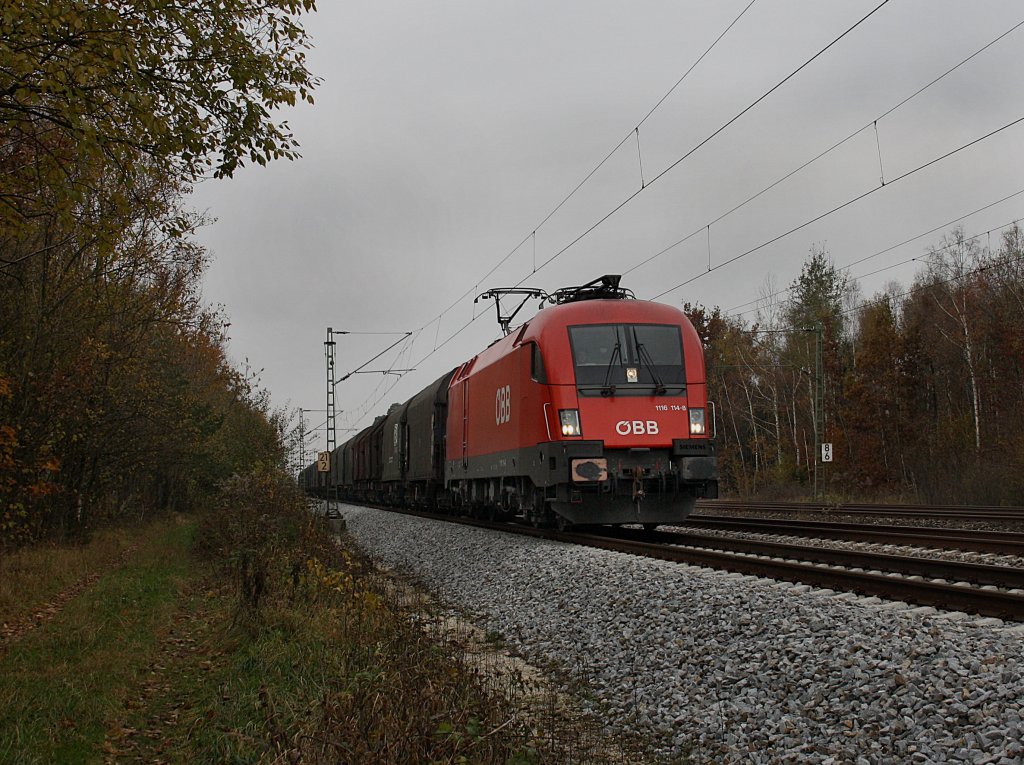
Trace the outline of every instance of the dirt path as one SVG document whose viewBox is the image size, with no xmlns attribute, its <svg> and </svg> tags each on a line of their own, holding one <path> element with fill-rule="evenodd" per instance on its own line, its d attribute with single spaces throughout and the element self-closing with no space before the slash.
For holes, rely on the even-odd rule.
<svg viewBox="0 0 1024 765">
<path fill-rule="evenodd" d="M 178 760 L 171 750 L 207 711 L 194 693 L 208 684 L 210 675 L 222 671 L 227 662 L 222 648 L 225 617 L 221 604 L 213 602 L 199 582 L 193 582 L 191 587 L 183 593 L 179 608 L 160 637 L 160 645 L 138 683 L 126 696 L 122 720 L 108 730 L 103 746 L 104 762 L 111 765 L 128 762 L 159 764 Z"/>
<path fill-rule="evenodd" d="M 138 550 L 138 546 L 134 546 L 122 552 L 120 556 L 101 571 L 93 571 L 56 594 L 52 599 L 36 608 L 32 613 L 3 622 L 0 626 L 0 658 L 17 642 L 30 632 L 48 623 L 61 613 L 68 603 L 94 585 L 107 573 L 125 565 Z"/>
</svg>

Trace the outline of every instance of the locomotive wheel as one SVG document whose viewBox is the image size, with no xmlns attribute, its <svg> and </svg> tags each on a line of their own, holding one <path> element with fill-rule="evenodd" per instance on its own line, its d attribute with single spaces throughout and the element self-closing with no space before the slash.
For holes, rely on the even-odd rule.
<svg viewBox="0 0 1024 765">
<path fill-rule="evenodd" d="M 546 511 L 546 506 L 543 493 L 537 490 L 534 496 L 534 506 L 528 514 L 528 519 L 531 525 L 535 528 L 540 528 L 544 526 Z"/>
<path fill-rule="evenodd" d="M 530 516 L 531 525 L 535 528 L 547 528 L 553 525 L 553 519 L 550 513 L 546 512 L 536 512 Z"/>
</svg>

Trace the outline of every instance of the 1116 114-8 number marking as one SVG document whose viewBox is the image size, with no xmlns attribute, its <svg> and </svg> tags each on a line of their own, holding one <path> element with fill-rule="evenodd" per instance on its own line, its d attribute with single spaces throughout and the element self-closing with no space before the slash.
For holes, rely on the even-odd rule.
<svg viewBox="0 0 1024 765">
<path fill-rule="evenodd" d="M 497 389 L 495 406 L 496 414 L 496 424 L 499 425 L 510 422 L 511 416 L 511 395 L 510 386 L 506 385 Z"/>
</svg>

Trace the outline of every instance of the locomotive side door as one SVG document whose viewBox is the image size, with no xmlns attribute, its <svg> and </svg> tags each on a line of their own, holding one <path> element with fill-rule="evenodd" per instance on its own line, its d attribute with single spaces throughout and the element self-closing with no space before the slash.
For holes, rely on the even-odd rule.
<svg viewBox="0 0 1024 765">
<path fill-rule="evenodd" d="M 469 393 L 468 389 L 469 383 L 469 378 L 467 377 L 461 382 L 462 390 L 462 466 L 465 472 L 468 468 L 468 442 L 469 424 L 468 420 L 469 402 Z"/>
</svg>

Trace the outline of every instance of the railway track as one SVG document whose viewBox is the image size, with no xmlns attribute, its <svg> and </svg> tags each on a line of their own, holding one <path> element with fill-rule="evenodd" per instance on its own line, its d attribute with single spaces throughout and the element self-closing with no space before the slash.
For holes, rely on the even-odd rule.
<svg viewBox="0 0 1024 765">
<path fill-rule="evenodd" d="M 699 515 L 716 513 L 726 510 L 762 512 L 829 514 L 844 514 L 866 516 L 922 518 L 1024 523 L 1024 507 L 986 506 L 922 505 L 898 504 L 884 505 L 857 503 L 841 503 L 837 504 L 794 502 L 750 502 L 739 500 L 698 500 L 697 511 Z"/>
<path fill-rule="evenodd" d="M 789 519 L 747 518 L 730 516 L 691 515 L 681 527 L 687 528 L 735 531 L 826 539 L 903 545 L 941 549 L 953 549 L 996 554 L 1024 556 L 1024 533 L 1016 532 L 972 530 L 917 526 L 897 526 Z"/>
<path fill-rule="evenodd" d="M 880 554 L 830 550 L 799 545 L 757 543 L 744 540 L 728 540 L 718 537 L 693 539 L 690 535 L 676 535 L 671 543 L 647 541 L 643 539 L 568 532 L 568 541 L 671 561 L 693 564 L 831 589 L 838 589 L 943 609 L 1024 622 L 1024 594 L 1020 570 L 1009 567 L 942 561 Z M 946 577 L 957 578 L 952 584 Z"/>
<path fill-rule="evenodd" d="M 840 590 L 942 609 L 1024 622 L 1024 572 L 1014 567 L 938 560 L 774 542 L 766 542 L 676 531 L 642 531 L 638 529 L 607 527 L 582 531 L 557 531 L 414 511 L 383 508 L 416 516 L 632 554 L 836 590 Z"/>
<path fill-rule="evenodd" d="M 1020 589 L 1024 595 L 1024 569 L 1008 566 L 958 561 L 939 560 L 906 555 L 899 555 L 784 543 L 665 531 L 641 532 L 631 529 L 615 530 L 625 538 L 661 544 L 707 548 L 752 555 L 860 569 L 901 574 L 908 577 L 964 582 L 1007 589 Z"/>
</svg>

